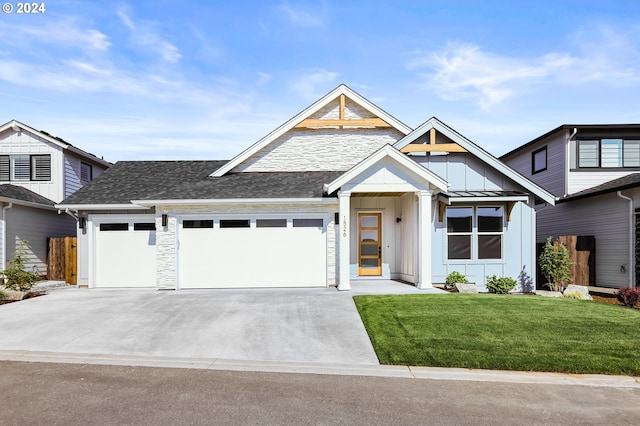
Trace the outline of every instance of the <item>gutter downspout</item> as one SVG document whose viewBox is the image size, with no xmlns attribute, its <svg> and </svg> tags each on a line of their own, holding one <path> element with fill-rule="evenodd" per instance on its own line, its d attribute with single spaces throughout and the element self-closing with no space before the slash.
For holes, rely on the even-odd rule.
<svg viewBox="0 0 640 426">
<path fill-rule="evenodd" d="M 571 140 L 575 137 L 578 131 L 577 127 L 575 127 L 569 137 L 566 144 L 565 151 L 565 159 L 564 164 L 565 162 L 564 179 L 564 193 L 563 198 L 567 196 L 568 194 L 569 181 L 571 162 L 570 163 L 571 154 L 570 149 L 571 143 L 570 145 Z"/>
<path fill-rule="evenodd" d="M 6 269 L 6 256 L 7 240 L 6 229 L 7 231 L 6 222 L 6 210 L 13 208 L 13 203 L 11 202 L 2 208 L 2 224 L 3 238 L 2 236 L 3 249 L 2 258 L 0 263 L 3 271 Z"/>
<path fill-rule="evenodd" d="M 617 191 L 617 196 L 622 199 L 629 201 L 629 260 L 628 264 L 629 282 L 629 287 L 635 287 L 634 274 L 635 270 L 634 259 L 634 244 L 632 236 L 633 232 L 634 207 L 632 198 L 622 195 L 622 191 Z"/>
</svg>

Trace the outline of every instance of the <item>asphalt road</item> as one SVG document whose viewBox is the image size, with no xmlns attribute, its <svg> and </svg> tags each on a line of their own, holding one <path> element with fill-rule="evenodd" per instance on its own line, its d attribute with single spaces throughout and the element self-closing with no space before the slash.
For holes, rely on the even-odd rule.
<svg viewBox="0 0 640 426">
<path fill-rule="evenodd" d="M 77 364 L 61 364 L 2 361 L 0 365 L 0 425 L 117 425 L 284 424 L 354 424 L 358 425 L 439 424 L 509 424 L 640 424 L 640 388 L 621 388 L 561 385 L 523 384 L 304 374 L 247 372 Z"/>
</svg>

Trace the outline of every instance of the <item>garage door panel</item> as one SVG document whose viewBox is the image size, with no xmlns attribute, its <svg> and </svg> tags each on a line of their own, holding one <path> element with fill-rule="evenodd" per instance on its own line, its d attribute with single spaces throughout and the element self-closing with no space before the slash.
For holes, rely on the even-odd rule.
<svg viewBox="0 0 640 426">
<path fill-rule="evenodd" d="M 223 288 L 246 287 L 326 287 L 326 232 L 321 228 L 289 228 L 253 228 L 180 229 L 179 268 L 180 288 Z"/>
<path fill-rule="evenodd" d="M 156 287 L 156 232 L 151 230 L 134 230 L 134 223 L 140 223 L 140 221 L 132 222 L 111 220 L 107 222 L 98 222 L 96 226 L 96 240 L 95 244 L 96 256 L 96 269 L 95 274 L 97 287 Z M 108 225 L 127 223 L 126 230 L 107 230 L 120 228 Z M 153 222 L 154 218 L 149 218 L 146 223 Z"/>
</svg>

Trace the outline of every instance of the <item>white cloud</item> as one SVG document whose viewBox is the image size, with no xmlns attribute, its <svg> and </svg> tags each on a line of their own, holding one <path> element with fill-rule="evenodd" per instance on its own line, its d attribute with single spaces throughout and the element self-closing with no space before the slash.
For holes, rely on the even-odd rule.
<svg viewBox="0 0 640 426">
<path fill-rule="evenodd" d="M 279 10 L 283 11 L 289 22 L 295 26 L 302 27 L 321 27 L 325 25 L 322 18 L 323 11 L 319 10 L 309 11 L 304 10 L 300 7 L 294 8 L 289 4 L 285 2 L 279 6 Z"/>
<path fill-rule="evenodd" d="M 448 100 L 470 99 L 482 109 L 487 110 L 514 97 L 536 90 L 540 87 L 576 86 L 596 83 L 611 87 L 640 84 L 640 50 L 636 43 L 640 34 L 640 29 L 630 29 L 625 33 L 617 32 L 608 27 L 594 25 L 579 31 L 572 37 L 573 46 L 564 47 L 565 52 L 553 52 L 536 57 L 502 55 L 486 51 L 477 45 L 448 43 L 442 50 L 434 53 L 414 52 L 413 57 L 406 65 L 409 70 L 419 72 L 425 81 L 425 86 L 443 99 Z"/>
<path fill-rule="evenodd" d="M 158 34 L 154 23 L 147 21 L 134 22 L 124 9 L 118 9 L 117 14 L 122 22 L 131 32 L 131 39 L 134 44 L 144 49 L 149 49 L 157 54 L 164 60 L 168 62 L 175 63 L 179 61 L 182 56 L 179 50 L 176 46 L 165 40 Z"/>
<path fill-rule="evenodd" d="M 309 73 L 298 78 L 290 84 L 290 91 L 306 99 L 316 99 L 324 95 L 327 90 L 328 83 L 333 83 L 338 78 L 340 74 L 336 72 L 332 72 L 321 69 L 314 69 L 309 71 Z"/>
<path fill-rule="evenodd" d="M 22 22 L 18 25 L 0 21 L 0 38 L 5 46 L 9 46 L 16 47 L 20 46 L 24 47 L 34 43 L 40 43 L 50 45 L 54 45 L 58 48 L 72 47 L 80 49 L 87 52 L 94 51 L 106 51 L 110 48 L 111 44 L 108 37 L 103 33 L 95 29 L 87 28 L 83 24 L 78 18 L 66 17 L 59 19 L 52 18 L 42 22 L 40 20 L 38 25 L 31 25 L 27 22 Z"/>
<path fill-rule="evenodd" d="M 552 54 L 537 58 L 515 58 L 486 53 L 479 46 L 471 45 L 448 44 L 443 51 L 427 55 L 420 54 L 406 65 L 411 70 L 427 68 L 433 71 L 425 75 L 428 87 L 447 100 L 456 100 L 468 98 L 474 99 L 482 109 L 487 109 L 512 97 L 531 85 L 542 81 L 551 75 L 570 66 L 576 60 L 572 56 Z"/>
<path fill-rule="evenodd" d="M 272 78 L 273 77 L 269 74 L 262 72 L 258 71 L 260 72 L 257 72 L 258 78 L 257 86 L 261 86 L 269 82 Z"/>
</svg>

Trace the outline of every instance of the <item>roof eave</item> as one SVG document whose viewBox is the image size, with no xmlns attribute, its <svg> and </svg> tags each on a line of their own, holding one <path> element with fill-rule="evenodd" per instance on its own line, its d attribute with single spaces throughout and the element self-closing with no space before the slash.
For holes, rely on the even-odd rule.
<svg viewBox="0 0 640 426">
<path fill-rule="evenodd" d="M 88 211 L 93 210 L 143 210 L 149 208 L 141 205 L 133 204 L 66 204 L 62 204 L 56 204 L 54 208 L 61 210 L 84 210 Z"/>
<path fill-rule="evenodd" d="M 305 198 L 247 198 L 225 199 L 174 199 L 142 200 L 132 200 L 132 202 L 140 206 L 151 207 L 159 205 L 200 205 L 223 204 L 311 204 L 336 204 L 336 197 L 323 197 L 311 198 L 307 197 Z"/>
</svg>

